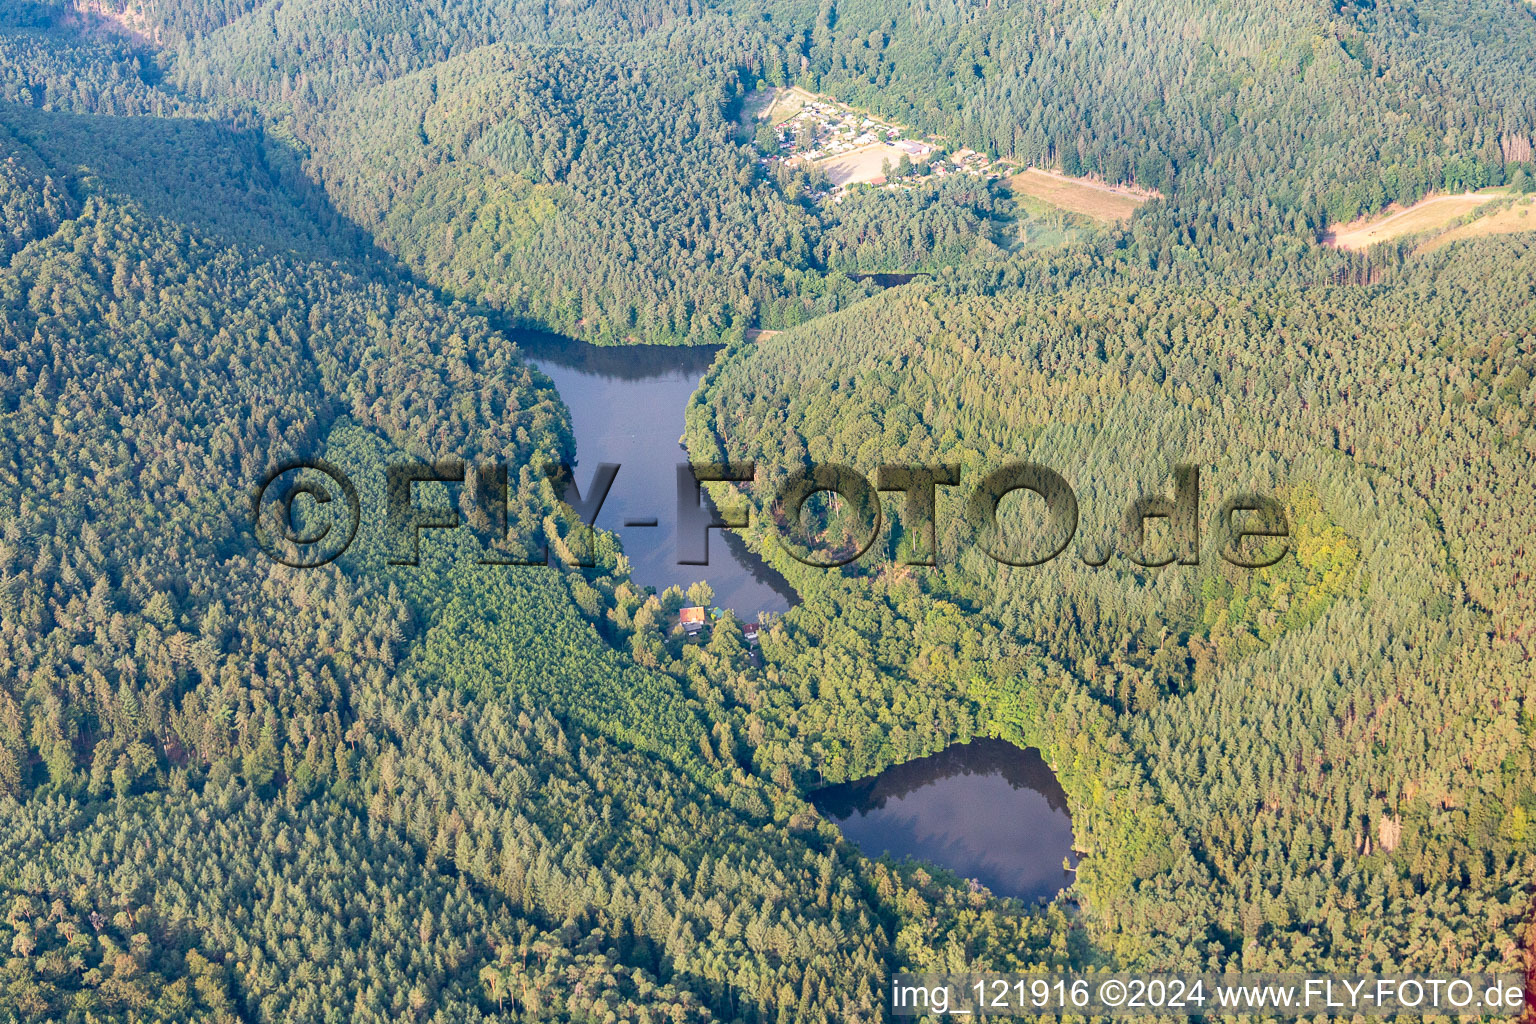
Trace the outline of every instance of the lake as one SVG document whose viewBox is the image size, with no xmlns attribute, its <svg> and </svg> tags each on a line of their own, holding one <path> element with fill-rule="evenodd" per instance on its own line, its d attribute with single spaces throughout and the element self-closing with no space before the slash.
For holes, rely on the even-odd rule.
<svg viewBox="0 0 1536 1024">
<path fill-rule="evenodd" d="M 615 463 L 621 466 L 595 524 L 620 536 L 635 584 L 663 590 L 674 584 L 686 587 L 702 578 L 714 589 L 714 604 L 734 611 L 745 621 L 755 621 L 759 612 L 784 612 L 798 599 L 789 584 L 730 531 L 709 530 L 708 565 L 679 565 L 676 546 L 676 466 L 689 460 L 681 444 L 686 405 L 713 360 L 718 347 L 594 346 L 564 338 L 523 335 L 516 337 L 525 359 L 551 379 L 570 413 L 577 450 L 576 481 L 585 496 L 598 463 Z M 625 525 L 653 519 L 655 526 Z"/>
<path fill-rule="evenodd" d="M 870 778 L 828 787 L 809 795 L 820 812 L 838 823 L 845 837 L 874 859 L 883 853 L 926 861 L 980 882 L 996 894 L 1030 901 L 1053 897 L 1073 879 L 1072 873 L 1063 869 L 1064 858 L 1073 862 L 1071 820 L 1064 791 L 1036 748 L 1023 749 L 1000 739 L 980 739 L 952 746 L 937 754 L 894 766 Z"/>
</svg>

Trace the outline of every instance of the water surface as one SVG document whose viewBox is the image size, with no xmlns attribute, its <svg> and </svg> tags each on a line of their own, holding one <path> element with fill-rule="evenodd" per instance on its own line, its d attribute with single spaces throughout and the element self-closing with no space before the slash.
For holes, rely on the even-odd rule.
<svg viewBox="0 0 1536 1024">
<path fill-rule="evenodd" d="M 885 853 L 927 861 L 984 884 L 996 894 L 1030 900 L 1052 897 L 1072 881 L 1072 873 L 1063 868 L 1064 858 L 1073 862 L 1071 820 L 1064 791 L 1036 748 L 1022 749 L 1003 740 L 979 739 L 894 767 L 869 778 L 825 788 L 809 795 L 815 807 L 840 825 L 845 836 L 871 858 Z"/>
<path fill-rule="evenodd" d="M 850 278 L 856 281 L 871 281 L 879 287 L 888 288 L 908 283 L 920 277 L 931 277 L 928 272 L 866 272 L 850 274 Z"/>
<path fill-rule="evenodd" d="M 701 579 L 714 589 L 714 603 L 750 621 L 761 611 L 783 612 L 795 601 L 795 593 L 785 580 L 728 531 L 709 530 L 709 565 L 679 565 L 676 547 L 676 466 L 688 460 L 679 439 L 683 433 L 686 405 L 713 360 L 718 347 L 594 346 L 569 339 L 528 335 L 517 339 L 525 359 L 551 378 L 570 413 L 576 444 L 576 483 L 585 496 L 598 463 L 615 463 L 621 466 L 595 524 L 620 536 L 636 585 L 655 587 L 659 592 L 674 584 L 686 587 Z M 640 520 L 655 520 L 656 526 L 625 525 Z"/>
</svg>

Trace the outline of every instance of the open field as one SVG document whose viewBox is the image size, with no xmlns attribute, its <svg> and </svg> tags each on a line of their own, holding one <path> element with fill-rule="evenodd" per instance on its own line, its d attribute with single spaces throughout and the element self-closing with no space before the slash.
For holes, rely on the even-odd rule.
<svg viewBox="0 0 1536 1024">
<path fill-rule="evenodd" d="M 742 121 L 749 124 L 756 120 L 765 120 L 774 125 L 778 125 L 790 119 L 802 109 L 806 102 L 815 100 L 812 94 L 799 87 L 787 88 L 780 87 L 756 92 L 747 98 L 742 109 Z"/>
<path fill-rule="evenodd" d="M 1530 197 L 1519 201 L 1510 206 L 1452 229 L 1426 242 L 1418 248 L 1417 252 L 1428 252 L 1450 243 L 1470 239 L 1495 235 L 1525 232 L 1536 232 L 1536 197 Z"/>
<path fill-rule="evenodd" d="M 1008 179 L 1008 186 L 1015 191 L 1043 201 L 1059 208 L 1107 223 L 1128 219 L 1150 195 L 1037 168 L 1030 168 Z"/>
<path fill-rule="evenodd" d="M 1372 245 L 1409 235 L 1440 230 L 1484 204 L 1505 194 L 1502 189 L 1485 189 L 1478 192 L 1428 197 L 1406 208 L 1401 208 L 1383 217 L 1363 218 L 1329 231 L 1324 243 L 1339 248 L 1361 251 Z"/>
<path fill-rule="evenodd" d="M 772 105 L 767 112 L 767 120 L 775 126 L 790 119 L 802 109 L 806 103 L 814 101 L 816 97 L 801 87 L 775 89 Z"/>
<path fill-rule="evenodd" d="M 894 169 L 905 152 L 892 145 L 876 143 L 831 158 L 816 162 L 815 166 L 819 167 L 834 185 L 843 185 L 872 182 L 884 174 L 884 165 L 887 160 Z"/>
</svg>

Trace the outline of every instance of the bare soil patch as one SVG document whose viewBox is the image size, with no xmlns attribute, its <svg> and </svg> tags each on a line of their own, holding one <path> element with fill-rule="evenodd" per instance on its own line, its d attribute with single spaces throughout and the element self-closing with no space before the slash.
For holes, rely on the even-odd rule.
<svg viewBox="0 0 1536 1024">
<path fill-rule="evenodd" d="M 1406 208 L 1389 208 L 1387 215 L 1362 218 L 1334 229 L 1325 237 L 1325 244 L 1338 248 L 1361 251 L 1373 245 L 1410 235 L 1442 230 L 1458 219 L 1474 211 L 1480 206 L 1503 195 L 1503 190 L 1485 189 L 1477 192 L 1428 197 Z"/>
<path fill-rule="evenodd" d="M 875 143 L 837 156 L 819 161 L 814 164 L 826 174 L 829 181 L 836 185 L 843 185 L 874 182 L 884 176 L 886 162 L 895 169 L 905 152 L 895 146 L 882 143 Z"/>
</svg>

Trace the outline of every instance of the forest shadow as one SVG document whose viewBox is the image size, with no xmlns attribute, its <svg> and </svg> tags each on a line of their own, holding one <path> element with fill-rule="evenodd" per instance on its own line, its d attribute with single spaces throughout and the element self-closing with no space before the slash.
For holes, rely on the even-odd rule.
<svg viewBox="0 0 1536 1024">
<path fill-rule="evenodd" d="M 304 174 L 298 153 L 261 130 L 190 118 L 82 115 L 0 104 L 0 122 L 65 180 L 78 201 L 103 192 L 126 198 L 150 215 L 183 224 L 196 232 L 225 242 L 293 253 L 311 259 L 393 258 L 376 248 L 370 235 L 338 211 L 320 186 Z"/>
</svg>

